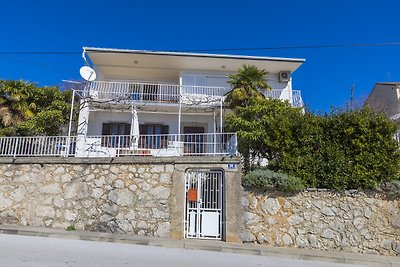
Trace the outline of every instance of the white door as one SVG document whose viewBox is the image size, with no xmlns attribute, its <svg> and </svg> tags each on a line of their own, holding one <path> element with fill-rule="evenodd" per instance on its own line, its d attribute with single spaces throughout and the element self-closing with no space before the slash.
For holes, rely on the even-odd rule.
<svg viewBox="0 0 400 267">
<path fill-rule="evenodd" d="M 224 178 L 223 171 L 219 170 L 188 170 L 185 175 L 185 190 L 186 194 L 185 209 L 185 237 L 189 238 L 212 239 L 221 240 L 223 233 L 223 180 Z"/>
</svg>

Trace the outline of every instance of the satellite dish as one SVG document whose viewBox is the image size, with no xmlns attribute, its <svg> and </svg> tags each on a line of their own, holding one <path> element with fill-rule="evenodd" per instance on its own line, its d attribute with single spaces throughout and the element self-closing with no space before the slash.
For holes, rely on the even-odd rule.
<svg viewBox="0 0 400 267">
<path fill-rule="evenodd" d="M 96 78 L 96 74 L 94 70 L 90 67 L 88 66 L 84 66 L 80 68 L 80 74 L 83 79 L 87 81 L 94 81 Z"/>
</svg>

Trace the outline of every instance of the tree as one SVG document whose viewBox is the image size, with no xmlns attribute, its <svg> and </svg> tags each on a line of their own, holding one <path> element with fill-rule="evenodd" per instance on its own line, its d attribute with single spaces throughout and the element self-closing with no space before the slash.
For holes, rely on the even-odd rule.
<svg viewBox="0 0 400 267">
<path fill-rule="evenodd" d="M 268 169 L 300 178 L 306 186 L 311 187 L 328 188 L 337 190 L 352 189 L 369 189 L 377 187 L 383 182 L 398 179 L 400 163 L 399 143 L 393 137 L 399 127 L 383 114 L 374 112 L 367 108 L 354 111 L 338 111 L 327 114 L 316 114 L 310 113 L 302 114 L 301 110 L 279 100 L 264 100 L 250 100 L 248 107 L 239 107 L 236 113 L 229 114 L 226 119 L 227 130 L 237 131 L 239 140 L 239 151 L 244 158 L 244 165 L 246 173 L 253 168 L 254 160 L 261 157 L 268 159 Z"/>
<path fill-rule="evenodd" d="M 2 127 L 14 126 L 21 122 L 22 120 L 30 118 L 35 115 L 36 105 L 29 100 L 34 91 L 34 85 L 21 81 L 10 81 L 0 80 L 0 114 L 1 120 L 0 122 Z"/>
<path fill-rule="evenodd" d="M 261 93 L 265 90 L 271 89 L 266 80 L 268 73 L 264 70 L 260 70 L 256 67 L 251 65 L 243 65 L 235 74 L 229 75 L 229 79 L 228 83 L 232 85 L 233 90 L 228 93 L 225 102 L 228 108 L 234 109 L 237 107 L 243 107 L 249 105 L 249 100 L 254 98 L 261 99 L 266 97 Z"/>
<path fill-rule="evenodd" d="M 259 159 L 267 159 L 271 168 L 274 166 L 274 161 L 279 157 L 281 152 L 285 148 L 289 149 L 293 144 L 293 123 L 300 120 L 302 115 L 302 110 L 299 108 L 293 108 L 289 103 L 276 99 L 268 99 L 256 97 L 247 99 L 247 106 L 237 106 L 234 113 L 227 114 L 225 118 L 225 128 L 229 131 L 237 132 L 238 138 L 238 149 L 242 156 L 244 161 L 244 170 L 247 172 L 252 169 L 252 164 Z"/>
<path fill-rule="evenodd" d="M 0 135 L 10 136 L 51 135 L 56 135 L 60 134 L 68 121 L 71 104 L 71 99 L 72 95 L 70 90 L 66 91 L 61 91 L 56 87 L 39 87 L 33 83 L 21 81 L 0 81 Z"/>
</svg>

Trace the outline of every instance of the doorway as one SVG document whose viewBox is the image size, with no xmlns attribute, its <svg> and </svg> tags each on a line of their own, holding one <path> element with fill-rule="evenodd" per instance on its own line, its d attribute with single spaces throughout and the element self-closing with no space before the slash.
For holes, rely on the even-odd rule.
<svg viewBox="0 0 400 267">
<path fill-rule="evenodd" d="M 204 135 L 205 130 L 204 127 L 184 127 L 183 131 L 184 135 L 184 153 L 187 155 L 193 155 L 195 156 L 204 154 L 205 150 L 204 143 L 205 145 L 205 133 Z"/>
<path fill-rule="evenodd" d="M 224 231 L 223 229 L 224 225 L 224 172 L 221 170 L 202 170 L 188 169 L 185 174 L 185 191 L 186 195 L 185 206 L 185 238 L 209 239 L 222 240 Z"/>
</svg>

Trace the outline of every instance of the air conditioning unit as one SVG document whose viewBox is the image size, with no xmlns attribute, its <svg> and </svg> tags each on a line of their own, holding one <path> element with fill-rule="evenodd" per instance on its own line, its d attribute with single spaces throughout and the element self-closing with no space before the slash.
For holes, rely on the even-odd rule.
<svg viewBox="0 0 400 267">
<path fill-rule="evenodd" d="M 285 83 L 290 81 L 291 76 L 291 72 L 289 71 L 282 71 L 280 72 L 279 73 L 279 82 L 281 83 Z"/>
</svg>

